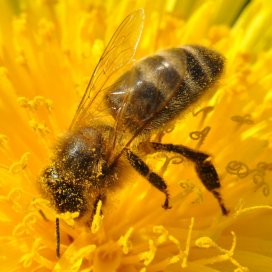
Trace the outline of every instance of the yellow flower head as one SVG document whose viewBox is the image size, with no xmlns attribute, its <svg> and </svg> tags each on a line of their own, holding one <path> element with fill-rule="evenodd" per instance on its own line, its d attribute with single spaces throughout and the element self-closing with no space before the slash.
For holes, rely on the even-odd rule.
<svg viewBox="0 0 272 272">
<path fill-rule="evenodd" d="M 4 271 L 111 271 L 125 272 L 142 271 L 272 271 L 272 202 L 270 189 L 272 176 L 272 26 L 271 22 L 272 10 L 270 0 L 241 1 L 155 1 L 122 1 L 118 4 L 114 1 L 25 1 L 12 0 L 0 2 L 0 219 L 0 268 Z M 227 216 L 222 215 L 218 202 L 199 180 L 193 165 L 181 156 L 162 152 L 144 156 L 144 162 L 167 182 L 170 195 L 171 210 L 160 208 L 165 196 L 129 166 L 120 178 L 122 186 L 107 195 L 107 203 L 101 198 L 97 203 L 91 220 L 86 224 L 78 219 L 80 211 L 58 213 L 50 196 L 42 193 L 43 185 L 40 176 L 56 152 L 56 143 L 69 127 L 91 75 L 106 45 L 117 26 L 126 16 L 139 8 L 145 9 L 144 29 L 134 58 L 138 59 L 151 54 L 158 50 L 189 44 L 197 44 L 219 51 L 225 58 L 225 73 L 214 88 L 213 96 L 200 102 L 172 125 L 151 137 L 164 143 L 181 144 L 208 154 L 218 172 L 221 185 L 220 192 L 224 204 L 230 212 Z M 56 255 L 56 217 L 60 232 L 60 259 Z"/>
</svg>

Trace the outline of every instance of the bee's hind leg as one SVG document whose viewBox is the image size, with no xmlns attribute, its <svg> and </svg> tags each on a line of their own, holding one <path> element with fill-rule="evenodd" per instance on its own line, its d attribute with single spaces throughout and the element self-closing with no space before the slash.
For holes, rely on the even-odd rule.
<svg viewBox="0 0 272 272">
<path fill-rule="evenodd" d="M 143 176 L 155 187 L 165 194 L 165 201 L 162 207 L 166 209 L 170 209 L 171 207 L 169 204 L 169 194 L 167 189 L 167 185 L 165 182 L 162 177 L 155 173 L 150 170 L 146 163 L 142 160 L 135 154 L 131 151 L 127 149 L 126 150 L 126 155 L 128 160 L 133 167 L 138 172 Z"/>
<path fill-rule="evenodd" d="M 172 152 L 180 154 L 191 161 L 195 164 L 195 168 L 198 175 L 203 184 L 209 191 L 213 193 L 214 196 L 218 201 L 223 214 L 227 215 L 229 211 L 226 208 L 223 202 L 220 192 L 219 193 L 220 183 L 219 178 L 216 170 L 210 159 L 210 155 L 189 148 L 182 145 L 164 144 L 154 142 L 150 142 L 151 146 L 155 151 L 161 151 Z"/>
</svg>

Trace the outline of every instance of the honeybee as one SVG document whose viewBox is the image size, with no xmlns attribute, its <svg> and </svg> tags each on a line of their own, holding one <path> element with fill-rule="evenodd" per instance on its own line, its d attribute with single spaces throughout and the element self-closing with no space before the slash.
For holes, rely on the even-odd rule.
<svg viewBox="0 0 272 272">
<path fill-rule="evenodd" d="M 220 183 L 218 175 L 209 155 L 182 145 L 165 144 L 150 141 L 150 135 L 178 117 L 183 112 L 204 96 L 221 75 L 224 68 L 224 57 L 212 50 L 198 45 L 190 45 L 164 50 L 131 64 L 142 32 L 144 19 L 144 11 L 140 9 L 127 16 L 117 29 L 104 51 L 93 73 L 68 131 L 55 147 L 55 154 L 49 167 L 44 170 L 40 179 L 41 188 L 58 213 L 73 212 L 78 212 L 80 217 L 90 221 L 99 200 L 105 200 L 108 191 L 116 188 L 120 182 L 121 164 L 127 162 L 141 175 L 166 196 L 162 208 L 170 209 L 167 185 L 163 178 L 151 170 L 138 153 L 144 152 L 172 152 L 180 154 L 192 162 L 200 179 L 207 189 L 213 193 L 219 204 L 224 215 L 228 212 L 223 202 L 219 191 Z M 112 77 L 129 65 L 132 66 L 116 80 L 110 84 Z M 57 256 L 60 256 L 59 241 L 59 220 L 57 217 Z"/>
</svg>

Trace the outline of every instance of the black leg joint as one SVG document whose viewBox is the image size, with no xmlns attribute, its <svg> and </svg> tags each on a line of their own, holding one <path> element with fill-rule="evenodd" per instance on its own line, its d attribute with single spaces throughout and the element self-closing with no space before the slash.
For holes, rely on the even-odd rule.
<svg viewBox="0 0 272 272">
<path fill-rule="evenodd" d="M 163 205 L 163 208 L 167 209 L 171 208 L 169 205 L 169 194 L 167 190 L 167 185 L 163 179 L 162 177 L 161 177 L 157 174 L 151 171 L 150 170 L 143 160 L 142 160 L 135 154 L 129 150 L 127 148 L 126 153 L 127 157 L 130 163 L 135 169 L 137 171 L 149 181 L 152 185 L 165 194 L 165 201 Z"/>
</svg>

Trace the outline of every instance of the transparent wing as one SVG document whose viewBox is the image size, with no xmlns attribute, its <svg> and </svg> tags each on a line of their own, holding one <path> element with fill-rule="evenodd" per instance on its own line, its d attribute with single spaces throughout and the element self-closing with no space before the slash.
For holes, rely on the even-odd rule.
<svg viewBox="0 0 272 272">
<path fill-rule="evenodd" d="M 109 80 L 118 70 L 131 62 L 135 53 L 143 28 L 144 18 L 144 9 L 139 9 L 126 17 L 117 29 L 105 49 L 92 75 L 85 92 L 80 102 L 75 115 L 71 124 L 70 129 L 77 127 L 84 123 L 84 120 L 90 118 L 90 116 L 95 116 L 91 111 L 95 112 L 104 99 L 103 94 Z M 103 115 L 103 109 L 100 109 L 100 114 Z"/>
</svg>

